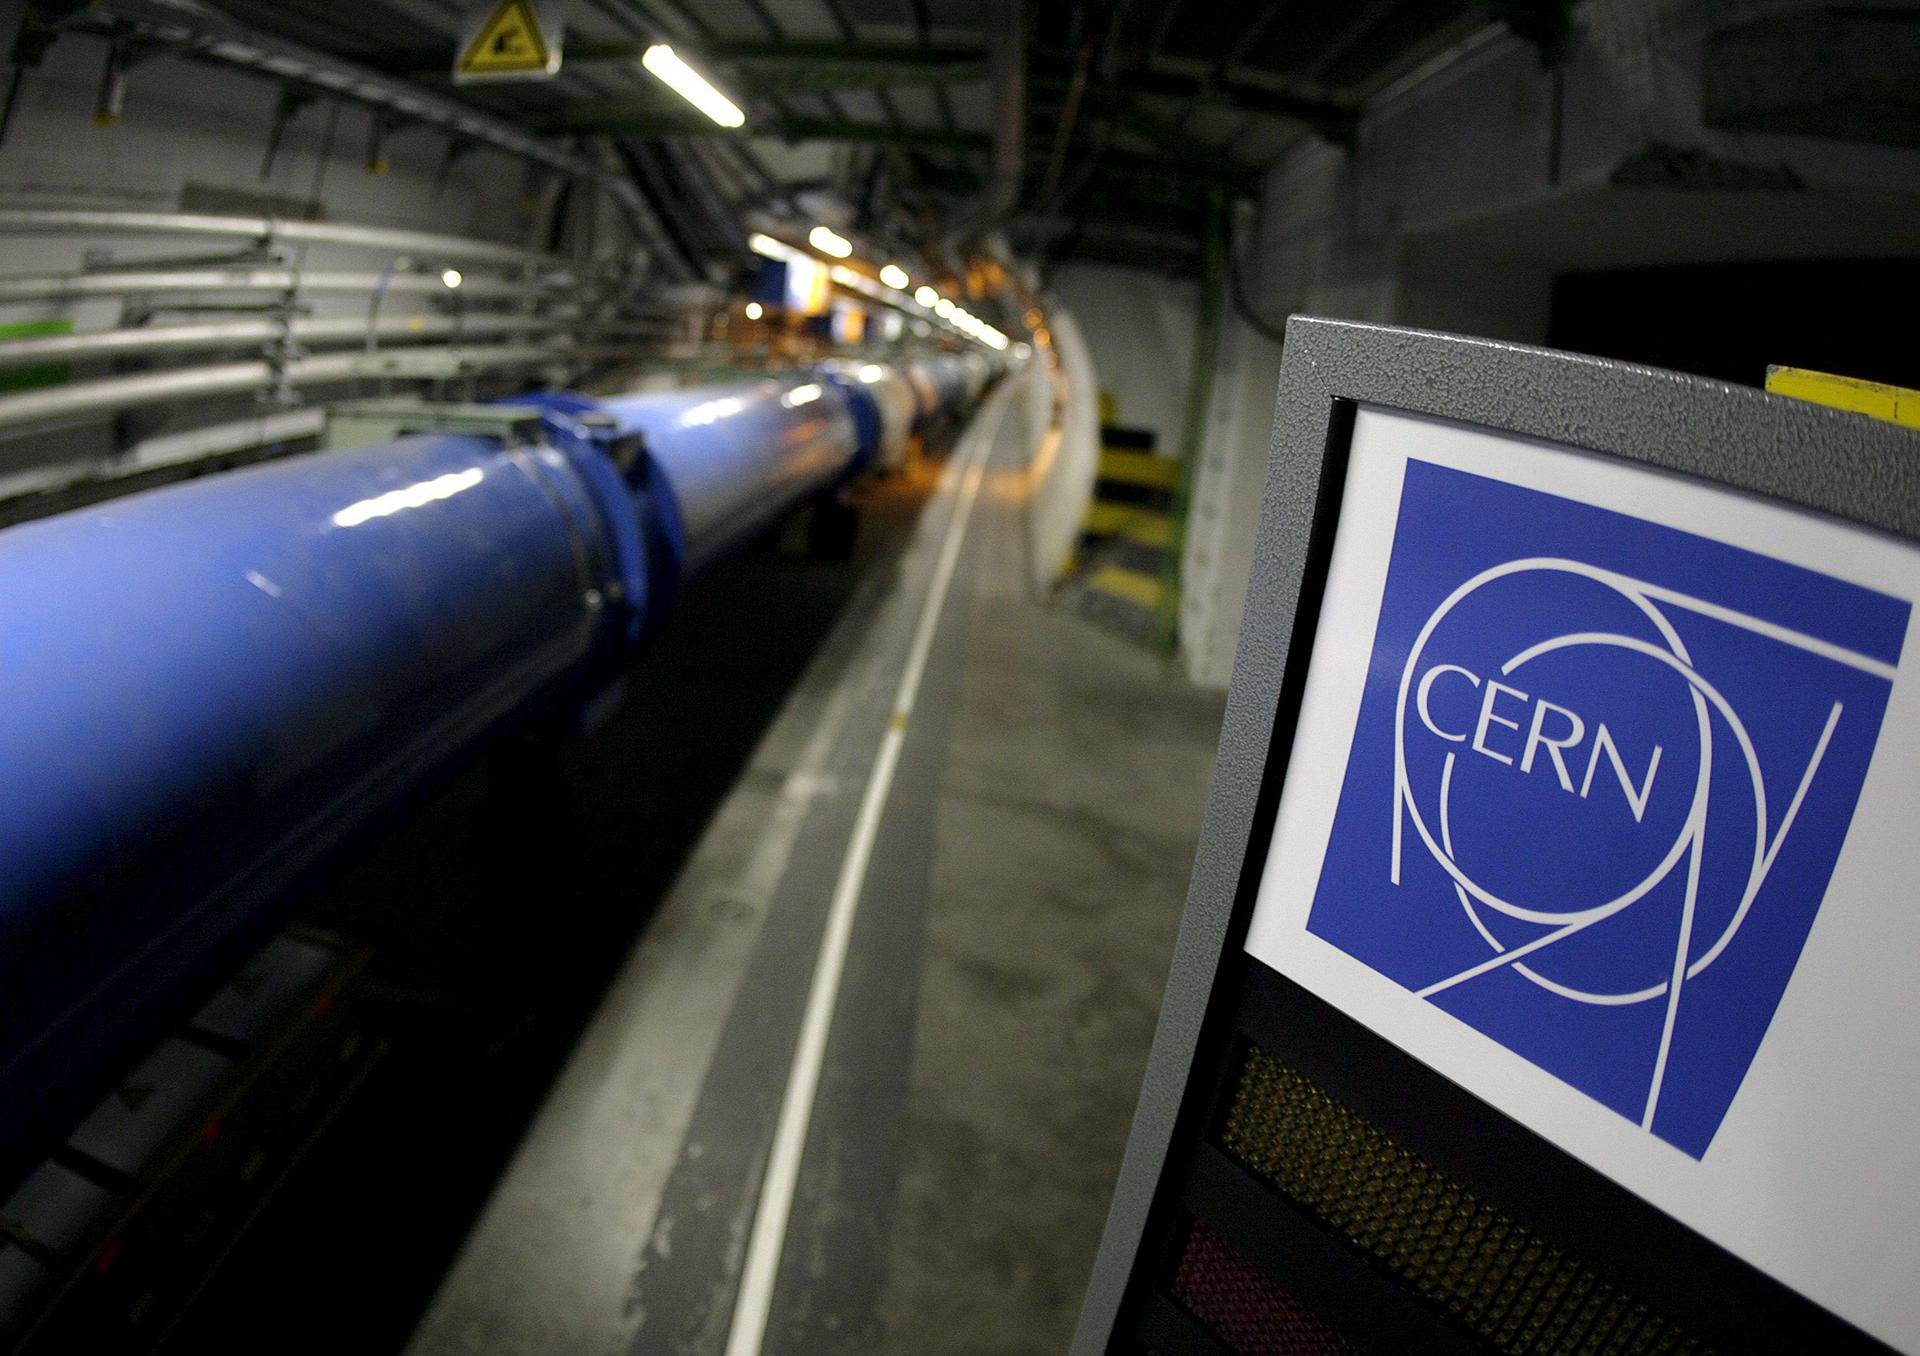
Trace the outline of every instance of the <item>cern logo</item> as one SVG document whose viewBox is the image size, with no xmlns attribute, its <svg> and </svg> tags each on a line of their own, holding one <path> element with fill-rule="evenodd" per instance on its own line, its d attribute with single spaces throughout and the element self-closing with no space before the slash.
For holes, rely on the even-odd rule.
<svg viewBox="0 0 1920 1356">
<path fill-rule="evenodd" d="M 1361 716 L 1308 929 L 1679 1148 L 1703 1156 L 1759 1047 L 1825 894 L 1875 744 L 1907 623 L 1908 604 L 1837 579 L 1646 521 L 1416 461 L 1409 464 Z"/>
</svg>

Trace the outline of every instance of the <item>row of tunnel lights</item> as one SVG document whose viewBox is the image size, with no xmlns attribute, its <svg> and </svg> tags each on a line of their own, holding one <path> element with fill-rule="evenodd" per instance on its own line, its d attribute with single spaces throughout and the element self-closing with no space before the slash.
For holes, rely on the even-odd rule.
<svg viewBox="0 0 1920 1356">
<path fill-rule="evenodd" d="M 908 312 L 917 307 L 971 338 L 997 350 L 1006 350 L 1011 344 L 1006 335 L 924 284 L 907 294 L 912 279 L 901 265 L 890 263 L 879 270 L 877 288 L 869 277 L 843 265 L 832 268 L 832 280 Z M 643 67 L 718 125 L 735 129 L 745 124 L 745 113 L 666 44 L 650 46 L 641 57 Z M 809 232 L 809 242 L 819 253 L 844 261 L 854 253 L 853 243 L 824 225 L 817 225 Z M 749 238 L 749 246 L 764 256 L 787 262 L 803 253 L 758 232 Z M 765 310 L 757 302 L 749 304 L 748 317 L 756 320 Z"/>
<path fill-rule="evenodd" d="M 1005 334 L 941 295 L 930 285 L 923 284 L 909 292 L 911 277 L 902 266 L 890 262 L 878 271 L 878 280 L 844 264 L 832 265 L 829 273 L 833 281 L 903 311 L 928 314 L 979 343 L 998 350 L 1007 350 L 1011 343 Z M 749 248 L 762 256 L 784 262 L 812 261 L 804 252 L 761 232 L 748 237 Z M 853 243 L 822 224 L 811 229 L 807 240 L 818 252 L 843 261 L 853 255 Z M 756 320 L 763 311 L 758 303 L 749 303 L 748 317 Z"/>
</svg>

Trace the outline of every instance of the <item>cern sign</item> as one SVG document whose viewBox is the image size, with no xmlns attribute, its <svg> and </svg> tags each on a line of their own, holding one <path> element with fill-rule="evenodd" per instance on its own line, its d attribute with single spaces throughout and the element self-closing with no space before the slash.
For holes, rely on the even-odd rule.
<svg viewBox="0 0 1920 1356">
<path fill-rule="evenodd" d="M 1631 516 L 1417 460 L 1408 462 L 1358 722 L 1306 929 L 1694 1158 L 1704 1157 L 1760 1046 L 1821 905 L 1875 747 L 1908 623 L 1908 603 L 1803 567 Z"/>
</svg>

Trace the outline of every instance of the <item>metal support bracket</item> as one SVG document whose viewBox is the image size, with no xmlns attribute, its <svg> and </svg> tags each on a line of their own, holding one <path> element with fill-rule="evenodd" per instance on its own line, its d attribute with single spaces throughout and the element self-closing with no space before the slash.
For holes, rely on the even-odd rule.
<svg viewBox="0 0 1920 1356">
<path fill-rule="evenodd" d="M 324 449 L 351 447 L 422 433 L 466 434 L 498 438 L 503 444 L 544 442 L 543 412 L 539 407 L 507 404 L 429 402 L 406 398 L 380 398 L 344 402 L 329 406 L 319 445 Z"/>
</svg>

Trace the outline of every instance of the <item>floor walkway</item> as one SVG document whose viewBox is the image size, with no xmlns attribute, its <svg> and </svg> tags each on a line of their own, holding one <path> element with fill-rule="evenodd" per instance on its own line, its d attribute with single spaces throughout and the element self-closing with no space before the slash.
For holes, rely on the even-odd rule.
<svg viewBox="0 0 1920 1356">
<path fill-rule="evenodd" d="M 904 554 L 870 575 L 772 726 L 610 989 L 414 1336 L 415 1356 L 523 1353 L 718 1353 L 763 1331 L 767 1352 L 1055 1353 L 1065 1348 L 1097 1241 L 1144 1062 L 1193 850 L 1221 708 L 1136 645 L 1030 597 L 1025 587 L 1025 452 L 992 400 L 958 444 Z M 814 1012 L 818 1077 L 793 1076 Z"/>
</svg>

